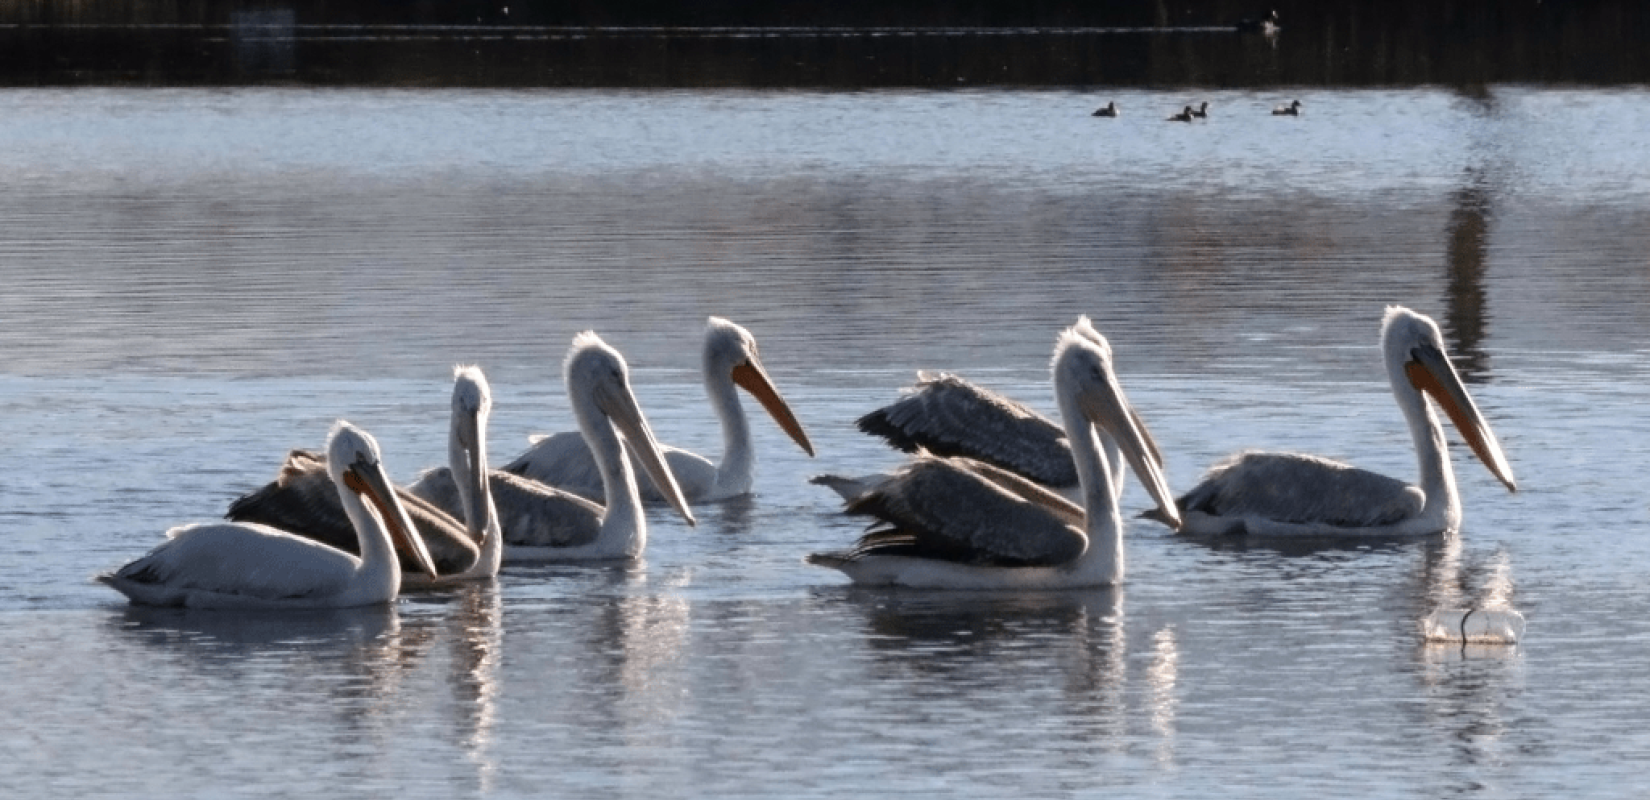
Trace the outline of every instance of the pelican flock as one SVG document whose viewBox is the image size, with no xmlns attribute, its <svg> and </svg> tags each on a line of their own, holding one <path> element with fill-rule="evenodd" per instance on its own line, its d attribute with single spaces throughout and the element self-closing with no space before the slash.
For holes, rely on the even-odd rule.
<svg viewBox="0 0 1650 800">
<path fill-rule="evenodd" d="M 1419 463 L 1420 483 L 1416 485 L 1308 454 L 1243 452 L 1214 467 L 1198 485 L 1178 500 L 1185 533 L 1201 534 L 1275 536 L 1411 536 L 1453 533 L 1460 528 L 1462 508 L 1442 428 L 1427 399 L 1431 397 L 1448 415 L 1479 459 L 1512 492 L 1517 486 L 1497 440 L 1453 368 L 1437 325 L 1428 317 L 1402 307 L 1388 307 L 1382 326 L 1381 342 L 1391 390 L 1409 426 Z"/>
<path fill-rule="evenodd" d="M 1449 417 L 1479 460 L 1511 491 L 1517 486 L 1498 440 L 1455 371 L 1435 322 L 1396 305 L 1385 312 L 1380 341 L 1391 391 L 1410 428 L 1420 472 L 1415 486 L 1312 454 L 1242 452 L 1217 465 L 1190 491 L 1175 499 L 1166 482 L 1163 455 L 1118 382 L 1111 345 L 1084 316 L 1057 336 L 1050 371 L 1059 424 L 1021 403 L 953 375 L 924 372 L 900 400 L 860 417 L 858 427 L 910 455 L 898 469 L 855 477 L 827 475 L 812 479 L 841 493 L 846 514 L 871 518 L 868 529 L 849 549 L 808 554 L 806 562 L 842 571 L 855 584 L 967 590 L 1054 589 L 1118 584 L 1124 577 L 1124 524 L 1119 502 L 1131 467 L 1155 506 L 1143 514 L 1185 534 L 1271 536 L 1425 536 L 1459 531 L 1463 510 L 1436 407 Z M 624 357 L 590 330 L 574 336 L 561 371 L 577 432 L 545 437 L 503 470 L 490 470 L 486 442 L 493 392 L 479 367 L 455 367 L 446 466 L 425 471 L 405 490 L 391 484 L 373 437 L 343 421 L 333 426 L 324 455 L 293 450 L 276 482 L 236 500 L 229 521 L 177 527 L 148 554 L 98 578 L 137 603 L 202 608 L 337 608 L 393 601 L 406 585 L 493 578 L 508 561 L 635 559 L 644 554 L 648 537 L 645 489 L 694 526 L 690 504 L 750 494 L 757 455 L 736 389 L 751 393 L 795 443 L 812 457 L 814 446 L 764 370 L 753 335 L 726 319 L 710 317 L 703 350 L 704 381 L 725 440 L 720 462 L 659 444 L 636 399 Z"/>
<path fill-rule="evenodd" d="M 663 447 L 666 460 L 685 498 L 691 502 L 718 501 L 752 492 L 756 458 L 748 421 L 735 388 L 743 389 L 755 397 L 785 433 L 811 457 L 815 451 L 801 424 L 773 385 L 761 361 L 755 337 L 746 329 L 724 318 L 709 317 L 702 354 L 704 385 L 723 432 L 723 453 L 719 464 L 695 453 L 671 447 Z M 566 432 L 540 438 L 529 450 L 504 467 L 506 471 L 594 499 L 604 496 L 604 481 L 585 437 L 578 433 Z M 644 498 L 652 500 L 664 499 L 652 477 L 642 488 Z"/>
<path fill-rule="evenodd" d="M 395 600 L 401 588 L 402 574 L 395 550 L 398 546 L 411 551 L 429 576 L 437 572 L 390 484 L 373 437 L 343 421 L 332 428 L 327 449 L 327 469 L 358 536 L 359 556 L 307 538 L 256 523 L 222 522 L 182 526 L 166 531 L 167 540 L 142 557 L 98 578 L 139 604 L 224 609 L 303 609 L 356 607 Z"/>
<path fill-rule="evenodd" d="M 1079 507 L 1005 470 L 970 459 L 920 454 L 889 479 L 848 503 L 847 513 L 873 516 L 878 522 L 848 551 L 812 554 L 809 563 L 841 570 L 856 583 L 927 588 L 984 589 L 1040 589 L 1114 585 L 1124 574 L 1123 525 L 1112 483 L 1112 469 L 1096 434 L 1096 428 L 1111 436 L 1171 525 L 1178 524 L 1178 515 L 1158 461 L 1113 372 L 1110 347 L 1096 331 L 1065 330 L 1056 343 L 1051 372 L 1084 503 Z"/>
</svg>

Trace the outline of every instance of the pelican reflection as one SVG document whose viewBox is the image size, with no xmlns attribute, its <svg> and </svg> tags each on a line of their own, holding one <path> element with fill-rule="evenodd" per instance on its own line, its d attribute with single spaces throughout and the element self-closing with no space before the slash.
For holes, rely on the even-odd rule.
<svg viewBox="0 0 1650 800">
<path fill-rule="evenodd" d="M 451 611 L 443 619 L 443 636 L 449 643 L 450 659 L 448 678 L 453 700 L 454 733 L 467 761 L 475 767 L 477 786 L 484 795 L 494 789 L 500 760 L 494 749 L 494 729 L 497 724 L 503 642 L 502 597 L 496 581 L 458 583 L 447 593 L 452 598 Z"/>
<path fill-rule="evenodd" d="M 1506 738 L 1519 727 L 1507 715 L 1507 704 L 1525 691 L 1524 663 L 1519 646 L 1427 642 L 1415 647 L 1416 669 L 1425 724 L 1446 744 L 1456 767 L 1463 795 L 1476 784 L 1478 768 L 1502 768 L 1508 755 Z M 1485 604 L 1510 603 L 1512 591 L 1509 561 L 1504 550 L 1497 551 L 1480 565 L 1464 566 L 1459 536 L 1428 548 L 1422 572 L 1426 601 L 1430 607 L 1453 608 Z"/>
</svg>

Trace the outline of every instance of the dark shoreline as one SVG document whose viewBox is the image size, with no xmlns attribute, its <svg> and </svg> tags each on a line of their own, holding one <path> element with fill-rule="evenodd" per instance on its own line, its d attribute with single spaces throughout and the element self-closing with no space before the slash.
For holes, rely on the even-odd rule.
<svg viewBox="0 0 1650 800">
<path fill-rule="evenodd" d="M 977 5 L 924 14 L 911 3 L 873 11 L 855 6 L 760 5 L 706 4 L 691 16 L 680 8 L 633 3 L 582 11 L 568 4 L 413 4 L 56 2 L 44 1 L 0 10 L 0 85 L 339 85 L 561 87 L 814 87 L 825 88 L 1022 86 L 1393 86 L 1509 83 L 1650 84 L 1650 9 L 1628 4 L 1547 2 L 1509 9 L 1504 4 L 1352 3 L 1283 9 L 1276 35 L 1238 30 L 1236 4 L 1204 3 L 1172 11 L 1160 5 L 1104 3 L 1079 9 Z M 791 7 L 792 24 L 775 23 Z"/>
</svg>

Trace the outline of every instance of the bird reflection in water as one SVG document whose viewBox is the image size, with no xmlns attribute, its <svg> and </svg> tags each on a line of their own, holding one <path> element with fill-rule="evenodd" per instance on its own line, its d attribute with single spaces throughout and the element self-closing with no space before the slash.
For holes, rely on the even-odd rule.
<svg viewBox="0 0 1650 800">
<path fill-rule="evenodd" d="M 485 794 L 493 789 L 499 768 L 499 759 L 493 748 L 503 642 L 501 593 L 495 581 L 460 583 L 444 594 L 452 595 L 452 610 L 444 619 L 445 637 L 450 643 L 451 660 L 449 678 L 454 701 L 455 730 L 466 759 L 476 768 L 478 788 Z"/>
<path fill-rule="evenodd" d="M 631 592 L 608 600 L 600 610 L 586 640 L 590 664 L 598 669 L 590 676 L 595 683 L 586 695 L 603 705 L 587 718 L 606 720 L 628 745 L 643 748 L 664 746 L 670 726 L 662 723 L 682 716 L 686 695 L 685 672 L 681 664 L 689 642 L 690 606 L 685 598 L 670 596 L 670 580 L 650 579 L 645 570 L 626 574 L 625 583 L 645 583 L 619 589 Z"/>
<path fill-rule="evenodd" d="M 753 524 L 753 515 L 757 502 L 753 494 L 745 494 L 721 501 L 709 507 L 706 514 L 714 520 L 714 525 L 710 529 L 723 536 L 744 540 L 755 531 Z"/>
<path fill-rule="evenodd" d="M 1451 536 L 1429 549 L 1423 566 L 1429 613 L 1421 622 L 1424 637 L 1430 642 L 1479 647 L 1485 645 L 1500 647 L 1515 645 L 1524 636 L 1524 618 L 1512 605 L 1513 586 L 1510 563 L 1505 549 L 1499 549 L 1482 564 L 1474 567 L 1463 567 L 1460 536 Z"/>
<path fill-rule="evenodd" d="M 865 617 L 865 639 L 882 681 L 921 686 L 943 685 L 966 692 L 979 688 L 981 702 L 1000 696 L 1005 675 L 1024 687 L 1015 697 L 1027 699 L 1054 680 L 1061 689 L 1056 712 L 1070 724 L 1069 742 L 1073 758 L 1129 752 L 1142 729 L 1150 729 L 1159 761 L 1173 760 L 1177 706 L 1179 647 L 1173 627 L 1165 627 L 1151 634 L 1150 656 L 1142 685 L 1130 686 L 1128 642 L 1122 586 L 1097 589 L 1025 593 L 977 592 L 922 592 L 850 587 L 844 598 Z M 1145 716 L 1145 726 L 1133 722 L 1135 715 Z"/>
<path fill-rule="evenodd" d="M 493 785 L 499 764 L 493 748 L 502 646 L 502 610 L 497 583 L 485 580 L 420 593 L 410 602 L 308 612 L 232 612 L 127 606 L 110 623 L 121 637 L 145 645 L 145 657 L 180 664 L 188 674 L 208 679 L 200 693 L 224 692 L 225 698 L 251 709 L 268 706 L 271 697 L 292 714 L 312 714 L 316 736 L 333 741 L 333 753 L 383 751 L 360 746 L 364 740 L 391 747 L 383 738 L 404 724 L 407 717 L 425 712 L 453 714 L 452 739 L 476 768 L 477 784 L 484 792 Z M 452 702 L 443 703 L 427 685 L 421 669 L 438 656 L 441 641 L 449 646 L 448 682 Z M 159 664 L 136 668 L 141 674 L 156 675 L 165 668 Z"/>
<path fill-rule="evenodd" d="M 1469 168 L 1466 184 L 1454 194 L 1454 205 L 1447 224 L 1447 305 L 1444 317 L 1444 330 L 1450 342 L 1453 360 L 1466 383 L 1483 383 L 1489 374 L 1489 356 L 1482 346 L 1487 333 L 1488 314 L 1484 282 L 1487 271 L 1491 197 L 1483 175 Z"/>
<path fill-rule="evenodd" d="M 1505 711 L 1508 701 L 1524 692 L 1524 668 L 1519 646 L 1453 643 L 1425 643 L 1416 648 L 1416 674 L 1424 702 L 1423 708 L 1429 727 L 1443 736 L 1458 770 L 1459 793 L 1482 789 L 1478 769 L 1503 768 L 1508 756 L 1506 738 L 1516 727 L 1507 719 Z M 1496 551 L 1481 567 L 1462 567 L 1460 537 L 1451 537 L 1427 548 L 1424 581 L 1428 604 L 1449 608 L 1478 604 L 1510 603 L 1512 588 L 1509 560 L 1504 549 Z"/>
<path fill-rule="evenodd" d="M 1153 634 L 1151 660 L 1147 669 L 1151 725 L 1159 740 L 1154 756 L 1159 765 L 1168 765 L 1174 762 L 1176 725 L 1178 706 L 1177 686 L 1178 682 L 1179 650 L 1175 629 L 1168 625 Z"/>
<path fill-rule="evenodd" d="M 424 658 L 437 636 L 428 620 L 403 619 L 396 605 L 381 604 L 356 608 L 276 613 L 129 607 L 116 619 L 121 634 L 151 646 L 165 658 L 182 658 L 191 673 L 219 678 L 236 693 L 267 693 L 297 707 L 309 701 L 338 715 L 338 734 L 346 738 L 370 737 L 382 730 L 379 720 L 406 712 L 401 692 L 407 675 Z"/>
</svg>

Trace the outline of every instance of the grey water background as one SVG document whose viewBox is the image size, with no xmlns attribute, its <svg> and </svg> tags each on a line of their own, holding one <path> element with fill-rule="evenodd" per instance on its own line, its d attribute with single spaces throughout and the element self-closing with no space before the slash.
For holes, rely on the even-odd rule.
<svg viewBox="0 0 1650 800">
<path fill-rule="evenodd" d="M 1647 609 L 1650 328 L 1650 121 L 1643 87 L 1475 87 L 898 91 L 209 89 L 11 89 L 0 94 L 0 418 L 9 468 L 0 483 L 0 708 L 0 783 L 17 795 L 799 796 L 1618 796 L 1642 793 L 1650 754 Z M 1017 595 L 861 591 L 800 557 L 849 542 L 860 530 L 807 475 L 893 466 L 898 458 L 851 427 L 923 369 L 953 370 L 1052 412 L 1046 365 L 1055 332 L 1084 313 L 1113 341 L 1122 381 L 1165 452 L 1171 486 L 1182 491 L 1213 461 L 1241 447 L 1300 448 L 1410 478 L 1415 460 L 1379 365 L 1378 322 L 1390 302 L 1437 317 L 1521 483 L 1508 495 L 1452 436 L 1467 518 L 1451 540 L 1286 546 L 1186 540 L 1145 521 L 1128 525 L 1128 579 L 1120 589 Z M 647 558 L 629 566 L 511 566 L 493 583 L 406 596 L 393 607 L 323 614 L 245 615 L 134 609 L 89 577 L 144 552 L 173 524 L 216 517 L 233 497 L 270 479 L 286 448 L 317 445 L 341 416 L 374 432 L 399 478 L 442 460 L 451 364 L 479 362 L 494 384 L 494 459 L 569 424 L 558 366 L 573 333 L 592 327 L 627 354 L 640 401 L 662 439 L 708 453 L 720 443 L 697 377 L 699 331 L 710 313 L 744 323 L 817 446 L 811 461 L 764 419 L 753 422 L 762 458 L 754 498 L 698 508 L 698 528 L 654 512 Z M 1516 648 L 1424 644 L 1416 620 L 1507 583 L 1530 631 Z M 1213 104 L 1208 121 L 1172 126 L 1162 116 L 1201 99 Z M 1305 116 L 1274 119 L 1271 106 L 1299 97 Z M 1108 99 L 1125 109 L 1116 121 L 1087 116 Z"/>
</svg>

